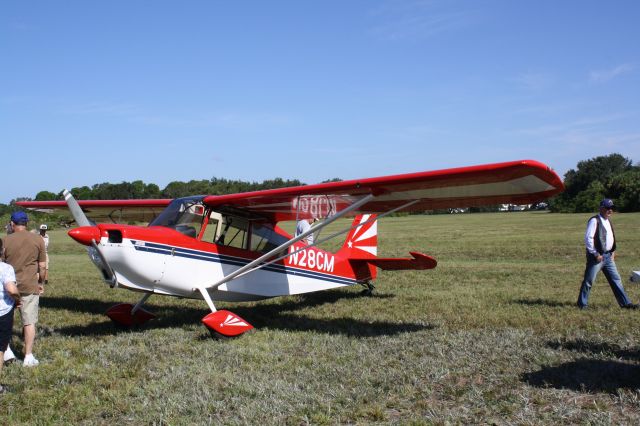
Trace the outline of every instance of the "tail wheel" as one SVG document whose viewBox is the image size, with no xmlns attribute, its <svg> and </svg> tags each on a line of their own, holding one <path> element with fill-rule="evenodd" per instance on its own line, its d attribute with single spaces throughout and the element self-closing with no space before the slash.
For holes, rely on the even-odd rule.
<svg viewBox="0 0 640 426">
<path fill-rule="evenodd" d="M 364 282 L 360 284 L 364 287 L 365 287 L 361 292 L 362 295 L 367 296 L 371 296 L 373 295 L 373 291 L 375 288 L 375 287 L 372 283 L 368 282 Z"/>
</svg>

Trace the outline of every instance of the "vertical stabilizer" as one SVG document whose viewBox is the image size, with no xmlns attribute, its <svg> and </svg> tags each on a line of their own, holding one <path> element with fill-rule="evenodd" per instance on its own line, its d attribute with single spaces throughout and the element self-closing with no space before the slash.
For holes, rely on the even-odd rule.
<svg viewBox="0 0 640 426">
<path fill-rule="evenodd" d="M 376 215 L 372 214 L 363 214 L 355 217 L 352 224 L 352 228 L 346 239 L 341 252 L 346 251 L 347 257 L 360 259 L 373 258 L 377 257 L 377 222 Z"/>
</svg>

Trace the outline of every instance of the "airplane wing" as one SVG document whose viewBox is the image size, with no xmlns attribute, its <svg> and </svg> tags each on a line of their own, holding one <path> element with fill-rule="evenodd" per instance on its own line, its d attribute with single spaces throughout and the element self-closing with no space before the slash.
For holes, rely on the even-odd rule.
<svg viewBox="0 0 640 426">
<path fill-rule="evenodd" d="M 366 196 L 372 196 L 368 201 L 349 214 L 386 212 L 401 207 L 403 211 L 420 211 L 445 208 L 468 207 L 506 203 L 513 204 L 530 204 L 550 197 L 564 190 L 563 182 L 554 171 L 544 164 L 533 160 L 517 161 L 379 177 L 233 194 L 206 196 L 203 203 L 213 207 L 224 208 L 234 208 L 269 217 L 274 221 L 293 220 L 305 217 L 323 218 L 341 211 Z"/>
<path fill-rule="evenodd" d="M 478 206 L 504 203 L 515 204 L 528 204 L 549 198 L 565 189 L 562 181 L 552 169 L 542 163 L 532 160 L 517 161 L 379 177 L 223 195 L 204 196 L 204 204 L 222 210 L 238 210 L 250 215 L 268 218 L 274 222 L 304 218 L 327 218 L 368 197 L 368 201 L 349 212 L 350 216 L 361 213 L 381 213 L 400 208 L 404 211 L 422 211 L 435 209 Z M 126 200 L 78 200 L 80 207 L 92 219 L 97 221 L 107 219 L 112 221 L 133 220 L 149 222 L 173 200 L 170 199 Z M 66 201 L 26 201 L 15 203 L 22 207 L 44 212 L 67 211 Z"/>
<path fill-rule="evenodd" d="M 150 222 L 173 200 L 169 199 L 132 199 L 130 200 L 78 200 L 78 203 L 87 216 L 96 221 L 103 221 L 108 220 L 119 223 L 123 221 L 129 221 Z M 47 213 L 61 213 L 67 215 L 69 214 L 69 209 L 66 201 L 62 200 L 57 201 L 25 201 L 17 202 L 16 205 L 35 211 Z"/>
</svg>

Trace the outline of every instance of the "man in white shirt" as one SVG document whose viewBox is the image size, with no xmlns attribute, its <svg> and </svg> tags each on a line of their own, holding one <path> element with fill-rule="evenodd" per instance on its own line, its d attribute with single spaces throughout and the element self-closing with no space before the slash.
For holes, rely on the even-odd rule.
<svg viewBox="0 0 640 426">
<path fill-rule="evenodd" d="M 311 224 L 313 221 L 313 219 L 302 219 L 297 222 L 295 235 L 296 237 L 307 231 L 311 228 Z M 306 240 L 307 244 L 311 245 L 314 241 L 314 237 L 313 233 L 310 233 L 306 238 Z"/>
<path fill-rule="evenodd" d="M 586 266 L 577 304 L 580 309 L 586 309 L 590 291 L 598 272 L 602 270 L 613 292 L 620 307 L 630 309 L 638 309 L 639 305 L 632 303 L 626 294 L 615 263 L 615 253 L 616 247 L 615 234 L 610 219 L 615 206 L 611 199 L 605 199 L 600 203 L 599 214 L 589 219 L 585 235 L 586 257 Z"/>
<path fill-rule="evenodd" d="M 47 233 L 48 228 L 47 224 L 41 224 L 39 228 L 40 232 L 40 236 L 41 236 L 43 240 L 45 245 L 46 265 L 45 265 L 43 281 L 44 280 L 44 285 L 48 284 L 49 257 L 48 254 L 49 236 Z"/>
<path fill-rule="evenodd" d="M 5 263 L 0 260 L 0 358 L 4 358 L 4 353 L 9 350 L 9 344 L 12 334 L 14 310 L 15 305 L 20 306 L 21 302 L 20 294 L 16 285 L 16 280 L 14 270 L 11 266 Z M 6 386 L 0 383 L 0 394 L 7 392 Z M 0 239 L 0 255 L 3 250 L 3 243 Z M 0 362 L 0 378 L 2 370 L 4 362 Z"/>
</svg>

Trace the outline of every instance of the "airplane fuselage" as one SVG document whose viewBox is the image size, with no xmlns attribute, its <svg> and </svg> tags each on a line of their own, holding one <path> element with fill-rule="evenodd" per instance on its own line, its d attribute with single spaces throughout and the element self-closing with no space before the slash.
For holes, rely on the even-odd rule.
<svg viewBox="0 0 640 426">
<path fill-rule="evenodd" d="M 98 247 L 114 274 L 117 285 L 133 290 L 189 298 L 202 298 L 196 288 L 210 286 L 258 257 L 259 253 L 202 241 L 185 235 L 175 230 L 161 227 L 140 227 L 112 224 L 99 224 L 98 228 L 100 236 Z M 357 278 L 347 259 L 315 247 L 304 248 L 306 243 L 298 243 L 288 249 L 291 255 L 251 273 L 241 276 L 209 292 L 213 299 L 228 301 L 248 301 L 280 296 L 305 293 L 352 285 L 364 280 L 362 276 Z M 107 282 L 112 282 L 110 277 L 105 277 Z"/>
</svg>

